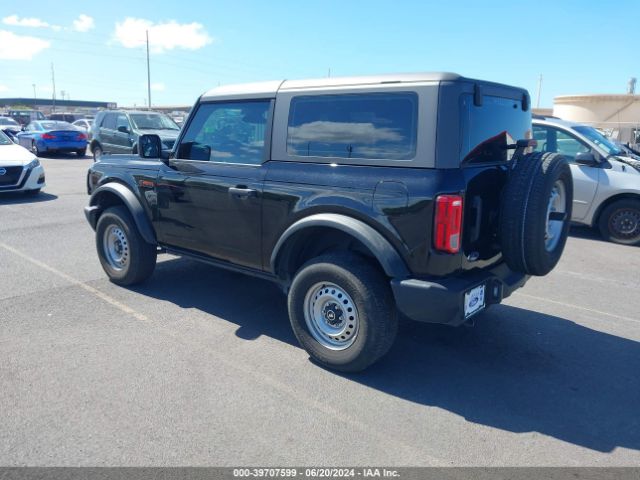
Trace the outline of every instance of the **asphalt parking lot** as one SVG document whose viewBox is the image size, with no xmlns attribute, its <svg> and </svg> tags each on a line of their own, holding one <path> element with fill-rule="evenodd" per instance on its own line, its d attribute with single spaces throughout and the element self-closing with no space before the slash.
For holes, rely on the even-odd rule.
<svg viewBox="0 0 640 480">
<path fill-rule="evenodd" d="M 340 375 L 315 366 L 296 342 L 288 323 L 284 298 L 273 284 L 175 257 L 161 256 L 154 277 L 142 286 L 126 289 L 108 283 L 96 257 L 93 234 L 81 211 L 86 202 L 85 173 L 91 159 L 60 156 L 44 159 L 48 187 L 36 198 L 13 195 L 0 197 L 0 464 L 42 466 L 258 465 L 521 466 L 638 466 L 640 455 L 640 249 L 605 243 L 589 230 L 574 230 L 559 266 L 550 276 L 535 279 L 504 303 L 482 314 L 474 328 L 452 328 L 419 324 L 403 325 L 396 345 L 384 360 L 360 375 Z"/>
</svg>

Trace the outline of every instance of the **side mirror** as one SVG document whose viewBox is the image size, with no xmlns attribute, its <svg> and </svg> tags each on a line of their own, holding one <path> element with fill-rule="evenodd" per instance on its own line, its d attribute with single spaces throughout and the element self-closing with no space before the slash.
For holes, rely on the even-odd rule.
<svg viewBox="0 0 640 480">
<path fill-rule="evenodd" d="M 574 160 L 576 164 L 588 166 L 593 166 L 599 163 L 595 156 L 592 152 L 581 152 L 576 155 Z"/>
<path fill-rule="evenodd" d="M 149 159 L 150 158 L 157 159 L 161 158 L 162 150 L 162 144 L 161 140 L 159 136 L 154 134 L 144 134 L 139 137 L 138 142 L 138 151 L 140 157 Z"/>
<path fill-rule="evenodd" d="M 118 126 L 117 129 L 118 132 L 125 133 L 129 133 L 129 128 L 125 126 Z"/>
</svg>

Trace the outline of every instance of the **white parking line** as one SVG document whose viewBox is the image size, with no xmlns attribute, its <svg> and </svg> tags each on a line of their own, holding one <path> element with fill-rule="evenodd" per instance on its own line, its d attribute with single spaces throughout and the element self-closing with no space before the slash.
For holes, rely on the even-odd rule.
<svg viewBox="0 0 640 480">
<path fill-rule="evenodd" d="M 640 319 L 623 316 L 581 306 L 573 304 L 541 297 L 531 295 L 519 292 L 514 292 L 513 296 L 518 296 L 525 297 L 531 299 L 545 302 L 563 306 L 567 308 L 573 309 L 577 309 L 600 315 L 608 316 L 614 318 L 622 320 L 636 322 L 640 322 Z"/>
<path fill-rule="evenodd" d="M 0 242 L 0 247 L 43 269 L 50 272 L 72 284 L 77 286 L 94 295 L 125 313 L 132 316 L 138 320 L 145 321 L 149 319 L 146 316 L 136 311 L 108 295 L 92 287 L 81 281 L 74 278 L 69 275 L 50 266 L 6 244 Z"/>
<path fill-rule="evenodd" d="M 348 424 L 370 437 L 377 438 L 380 442 L 391 440 L 411 458 L 429 459 L 431 466 L 445 466 L 449 464 L 442 459 L 428 454 L 419 448 L 398 438 L 394 438 L 387 432 L 381 432 L 356 418 L 347 415 L 339 409 L 309 396 L 276 378 L 262 372 L 253 365 L 243 364 L 229 360 L 225 355 L 215 352 L 206 344 L 200 341 L 192 342 L 204 349 L 219 362 L 234 370 L 239 371 L 253 378 L 255 382 L 269 386 L 280 393 L 300 401 L 312 408 L 340 422 Z M 43 269 L 92 294 L 138 320 L 143 321 L 166 334 L 184 345 L 189 346 L 186 340 L 180 337 L 179 333 L 155 323 L 146 316 L 138 312 L 108 295 L 59 270 L 24 253 L 0 241 L 0 247 Z"/>
</svg>

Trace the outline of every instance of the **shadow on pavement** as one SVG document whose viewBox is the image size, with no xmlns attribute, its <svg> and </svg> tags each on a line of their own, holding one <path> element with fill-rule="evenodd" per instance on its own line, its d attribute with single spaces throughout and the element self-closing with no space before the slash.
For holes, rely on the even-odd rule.
<svg viewBox="0 0 640 480">
<path fill-rule="evenodd" d="M 50 159 L 81 160 L 90 159 L 93 157 L 90 155 L 79 156 L 75 153 L 71 152 L 72 153 L 56 152 L 42 152 L 39 154 L 39 158 Z"/>
<path fill-rule="evenodd" d="M 4 193 L 0 192 L 0 206 L 5 205 L 11 205 L 31 203 L 37 203 L 49 201 L 59 198 L 55 195 L 45 192 L 41 192 L 36 195 L 32 195 L 22 192 L 8 192 Z"/>
<path fill-rule="evenodd" d="M 602 237 L 597 229 L 581 225 L 572 225 L 568 234 L 573 237 L 586 239 L 595 240 L 606 242 Z"/>
<path fill-rule="evenodd" d="M 581 326 L 567 319 L 505 305 L 497 305 L 481 315 L 475 328 L 455 328 L 410 322 L 402 325 L 396 344 L 383 360 L 363 373 L 343 376 L 353 381 L 414 403 L 442 408 L 475 423 L 512 432 L 535 432 L 597 451 L 608 452 L 618 447 L 640 450 L 640 343 Z M 296 341 L 289 326 L 285 298 L 277 287 L 269 282 L 224 271 L 183 259 L 175 259 L 158 264 L 157 272 L 148 283 L 135 289 L 142 294 L 221 317 L 238 325 L 237 336 L 251 340 L 264 334 L 295 346 Z"/>
</svg>

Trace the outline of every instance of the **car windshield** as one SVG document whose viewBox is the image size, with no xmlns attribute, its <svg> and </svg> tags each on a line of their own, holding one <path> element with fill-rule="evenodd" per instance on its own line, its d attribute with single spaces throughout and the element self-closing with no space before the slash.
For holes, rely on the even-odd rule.
<svg viewBox="0 0 640 480">
<path fill-rule="evenodd" d="M 15 126 L 19 124 L 14 120 L 10 118 L 6 117 L 0 117 L 0 125 L 8 125 Z"/>
<path fill-rule="evenodd" d="M 624 151 L 617 147 L 616 145 L 595 129 L 593 127 L 585 126 L 574 126 L 573 129 L 584 136 L 599 147 L 603 149 L 609 155 L 623 155 Z"/>
<path fill-rule="evenodd" d="M 0 145 L 8 145 L 13 144 L 13 143 L 6 134 L 3 133 L 5 132 L 0 131 Z"/>
<path fill-rule="evenodd" d="M 68 129 L 73 130 L 76 128 L 69 123 L 62 121 L 41 121 L 39 122 L 43 129 L 48 130 L 59 130 Z"/>
<path fill-rule="evenodd" d="M 179 130 L 180 128 L 176 123 L 167 116 L 158 114 L 148 113 L 150 114 L 132 114 L 130 117 L 137 128 L 143 130 Z"/>
</svg>

